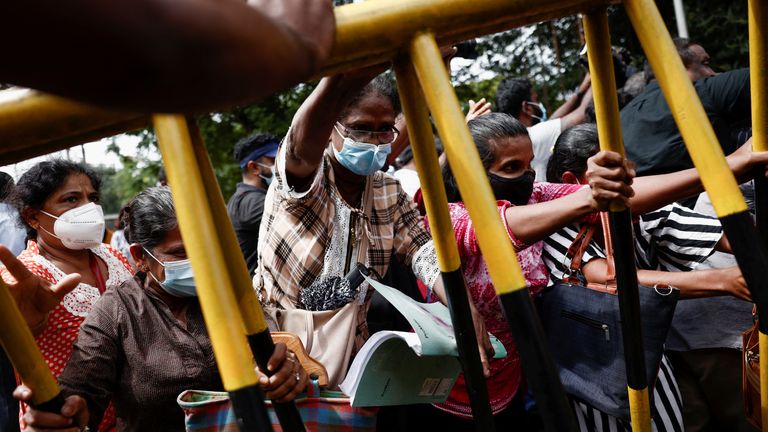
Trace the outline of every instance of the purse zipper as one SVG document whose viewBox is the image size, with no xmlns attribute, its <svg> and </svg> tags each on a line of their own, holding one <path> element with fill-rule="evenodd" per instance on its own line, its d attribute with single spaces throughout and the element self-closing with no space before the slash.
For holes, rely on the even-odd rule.
<svg viewBox="0 0 768 432">
<path fill-rule="evenodd" d="M 597 320 L 592 319 L 581 315 L 571 311 L 566 310 L 562 310 L 560 315 L 564 318 L 570 319 L 576 321 L 593 328 L 603 331 L 607 343 L 610 341 L 610 333 L 608 325 Z"/>
</svg>

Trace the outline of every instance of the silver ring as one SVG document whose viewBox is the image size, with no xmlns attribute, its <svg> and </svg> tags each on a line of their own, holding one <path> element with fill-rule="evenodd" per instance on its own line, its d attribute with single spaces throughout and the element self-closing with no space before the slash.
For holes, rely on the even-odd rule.
<svg viewBox="0 0 768 432">
<path fill-rule="evenodd" d="M 300 380 L 300 373 L 298 372 L 296 372 L 294 376 L 295 376 L 296 382 L 299 382 Z"/>
</svg>

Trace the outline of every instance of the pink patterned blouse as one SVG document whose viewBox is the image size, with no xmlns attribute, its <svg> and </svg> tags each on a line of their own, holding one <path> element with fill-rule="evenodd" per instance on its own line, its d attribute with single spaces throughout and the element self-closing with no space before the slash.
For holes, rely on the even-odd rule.
<svg viewBox="0 0 768 432">
<path fill-rule="evenodd" d="M 487 266 L 481 254 L 474 227 L 467 211 L 462 203 L 451 203 L 449 208 L 466 283 L 476 307 L 483 316 L 487 330 L 502 342 L 508 353 L 507 357 L 500 359 L 492 359 L 490 363 L 490 377 L 486 380 L 493 414 L 497 414 L 508 406 L 520 387 L 522 379 L 520 361 L 508 323 L 505 318 L 489 275 Z M 541 255 L 543 242 L 539 241 L 531 245 L 525 245 L 517 239 L 507 223 L 505 210 L 513 205 L 506 201 L 497 201 L 498 210 L 517 253 L 517 257 L 531 294 L 536 295 L 547 285 L 549 276 Z M 440 409 L 470 420 L 472 415 L 464 380 L 462 373 L 445 403 L 434 405 Z M 581 185 L 542 183 L 535 183 L 531 197 L 527 204 L 532 204 L 549 201 L 571 194 L 585 186 Z"/>
<path fill-rule="evenodd" d="M 55 377 L 60 375 L 71 355 L 73 345 L 78 335 L 80 327 L 85 318 L 101 295 L 98 288 L 81 282 L 74 290 L 65 296 L 62 302 L 51 311 L 47 327 L 36 337 L 36 341 L 48 365 Z M 26 249 L 17 257 L 32 273 L 51 284 L 55 284 L 67 275 L 50 261 L 42 256 L 35 241 L 29 239 Z M 132 278 L 130 265 L 120 252 L 108 245 L 102 244 L 90 250 L 108 266 L 108 277 L 105 283 L 107 289 L 116 287 L 126 280 Z M 99 427 L 100 431 L 114 430 L 116 422 L 113 411 L 110 406 Z M 6 282 L 15 283 L 15 279 L 5 267 L 0 267 L 0 275 Z M 26 409 L 26 404 L 21 404 L 20 419 Z M 25 425 L 21 422 L 22 431 Z"/>
</svg>

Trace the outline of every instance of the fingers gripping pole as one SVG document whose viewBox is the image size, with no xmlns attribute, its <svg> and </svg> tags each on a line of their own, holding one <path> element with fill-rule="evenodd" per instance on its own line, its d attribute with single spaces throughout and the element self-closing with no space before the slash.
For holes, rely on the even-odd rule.
<svg viewBox="0 0 768 432">
<path fill-rule="evenodd" d="M 495 200 L 477 151 L 468 129 L 433 35 L 420 32 L 410 43 L 410 52 L 418 84 L 403 63 L 398 63 L 398 80 L 402 90 L 404 112 L 419 110 L 408 119 L 410 128 L 413 120 L 418 126 L 418 135 L 409 129 L 416 140 L 416 147 L 422 147 L 420 139 L 431 142 L 432 138 L 422 100 L 412 95 L 420 93 L 419 83 L 435 120 L 454 174 L 471 217 L 490 274 L 516 342 L 526 376 L 538 403 L 544 413 L 543 420 L 547 431 L 573 431 L 577 429 L 541 326 L 526 288 L 526 284 L 515 255 L 511 241 L 499 241 L 510 238 L 499 215 Z M 439 208 L 445 205 L 443 188 L 432 146 L 425 146 L 421 155 L 414 147 L 414 155 L 419 166 L 420 178 L 428 184 L 425 195 L 429 194 L 428 210 L 448 218 L 448 212 Z M 443 256 L 440 265 L 456 265 Z M 440 240 L 456 243 L 452 235 Z M 441 237 L 453 232 L 449 226 L 450 231 L 435 234 Z M 433 197 L 433 190 L 439 193 L 439 197 Z M 440 222 L 446 225 L 451 221 Z"/>
<path fill-rule="evenodd" d="M 230 219 L 208 154 L 196 123 L 193 119 L 187 119 L 192 144 L 197 164 L 196 170 L 201 176 L 221 247 L 229 274 L 233 281 L 234 295 L 245 325 L 247 339 L 252 353 L 260 370 L 269 375 L 267 364 L 275 348 L 259 301 L 253 288 L 246 264 Z M 274 403 L 274 409 L 283 430 L 287 432 L 303 432 L 305 428 L 300 414 L 294 402 Z"/>
<path fill-rule="evenodd" d="M 221 288 L 233 286 L 225 261 L 203 183 L 197 171 L 198 166 L 185 118 L 180 115 L 153 115 L 153 120 L 176 209 L 176 213 L 186 250 L 195 272 L 195 280 L 202 310 L 224 386 L 230 395 L 235 413 L 243 431 L 269 431 L 271 427 L 261 391 L 257 385 L 258 379 L 245 337 L 245 328 L 232 290 Z"/>
<path fill-rule="evenodd" d="M 27 324 L 16 305 L 7 285 L 0 278 L 0 344 L 7 354 L 15 369 L 21 377 L 24 384 L 33 391 L 33 397 L 32 404 L 45 411 L 58 412 L 63 404 L 63 399 L 56 381 L 45 361 Z"/>
<path fill-rule="evenodd" d="M 408 58 L 402 57 L 396 63 L 395 68 L 398 86 L 420 181 L 441 271 L 462 365 L 475 424 L 478 431 L 494 431 L 495 427 L 472 319 L 468 297 L 449 211 L 427 108 L 419 84 Z"/>
<path fill-rule="evenodd" d="M 752 112 L 753 150 L 758 151 L 768 151 L 768 94 L 768 27 L 768 6 L 764 0 L 749 0 L 748 18 L 749 24 L 751 100 Z M 755 176 L 755 183 L 756 222 L 760 238 L 764 247 L 768 246 L 768 180 L 764 175 L 765 167 L 759 167 Z M 760 362 L 760 379 L 762 431 L 768 432 L 768 361 Z M 760 353 L 768 352 L 768 336 L 761 329 L 759 335 Z M 767 319 L 763 314 L 760 319 Z"/>
<path fill-rule="evenodd" d="M 616 273 L 624 350 L 627 374 L 632 430 L 642 432 L 651 430 L 650 405 L 641 327 L 641 318 L 638 287 L 634 253 L 634 243 L 630 210 L 620 204 L 611 206 L 610 228 L 614 242 Z M 584 27 L 590 69 L 600 145 L 601 149 L 613 151 L 624 154 L 612 57 L 610 36 L 605 8 L 599 8 L 584 15 Z"/>
</svg>

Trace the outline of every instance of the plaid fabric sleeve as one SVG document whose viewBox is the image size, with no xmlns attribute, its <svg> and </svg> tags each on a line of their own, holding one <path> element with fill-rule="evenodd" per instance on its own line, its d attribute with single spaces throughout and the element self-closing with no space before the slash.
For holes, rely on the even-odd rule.
<svg viewBox="0 0 768 432">
<path fill-rule="evenodd" d="M 289 130 L 279 148 L 275 164 L 275 186 L 276 190 L 280 196 L 287 199 L 300 200 L 306 198 L 315 196 L 317 191 L 322 185 L 324 177 L 323 173 L 325 166 L 325 158 L 323 158 L 315 173 L 311 184 L 306 191 L 299 192 L 295 191 L 294 187 L 288 184 L 286 167 L 287 163 L 287 151 L 293 144 L 291 139 L 292 135 L 291 130 Z"/>
</svg>

